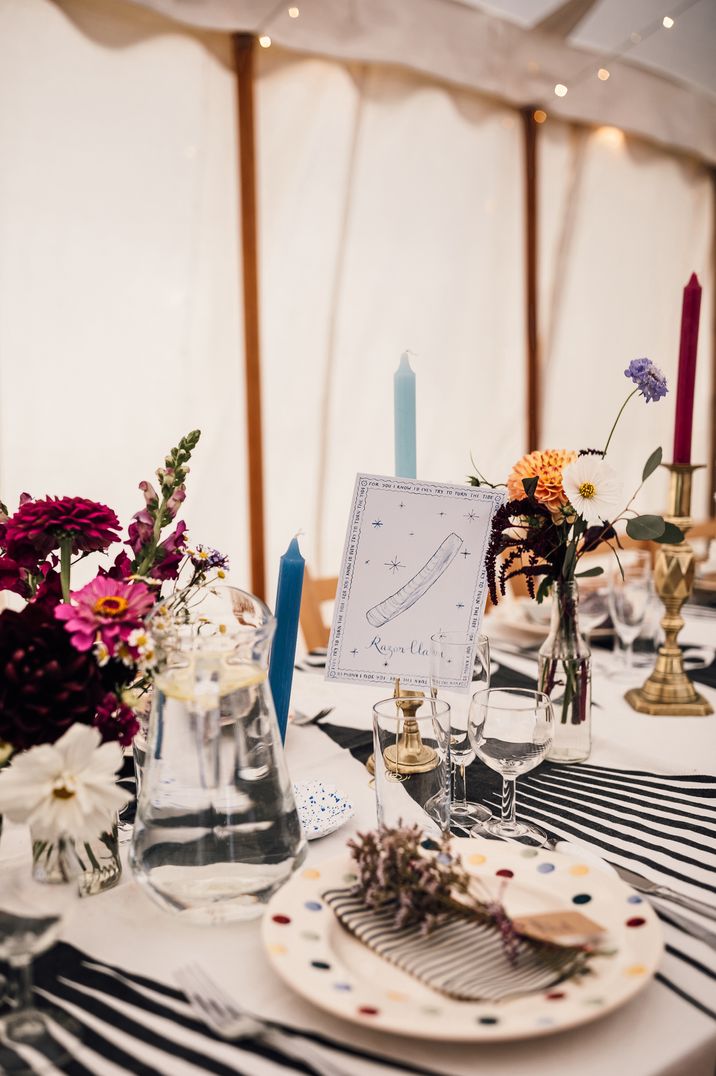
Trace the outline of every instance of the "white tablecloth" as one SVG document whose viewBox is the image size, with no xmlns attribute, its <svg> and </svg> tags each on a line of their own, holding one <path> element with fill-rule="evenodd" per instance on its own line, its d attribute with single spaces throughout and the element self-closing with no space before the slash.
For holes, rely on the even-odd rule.
<svg viewBox="0 0 716 1076">
<path fill-rule="evenodd" d="M 65 940 L 93 958 L 170 985 L 174 968 L 195 958 L 247 1008 L 260 1015 L 295 1027 L 319 1032 L 340 1043 L 385 1057 L 385 1064 L 343 1053 L 331 1053 L 340 1071 L 354 1076 L 402 1071 L 401 1062 L 448 1076 L 574 1076 L 603 1076 L 611 1072 L 640 1076 L 712 1076 L 716 1051 L 716 1023 L 706 1010 L 716 1011 L 716 978 L 713 949 L 666 924 L 668 950 L 662 968 L 665 981 L 653 981 L 638 997 L 621 1010 L 580 1029 L 537 1040 L 497 1045 L 446 1045 L 384 1035 L 334 1019 L 292 993 L 273 972 L 262 950 L 257 923 L 211 929 L 181 925 L 153 905 L 126 872 L 119 887 L 83 902 Z M 625 687 L 597 670 L 594 688 L 594 746 L 589 765 L 680 775 L 713 773 L 716 766 L 716 718 L 654 718 L 634 713 L 621 699 Z M 203 1039 L 194 1032 L 117 998 L 109 1003 L 165 1039 L 164 1049 L 108 1024 L 79 1005 L 77 1014 L 127 1053 L 121 1065 L 84 1046 L 77 1056 L 83 1064 L 76 1072 L 113 1076 L 129 1071 L 181 1076 L 209 1071 L 270 1075 L 286 1070 L 274 1059 Z M 308 866 L 340 853 L 349 834 L 375 825 L 375 799 L 365 767 L 317 726 L 289 727 L 285 754 L 294 780 L 324 779 L 338 784 L 355 805 L 355 819 L 340 831 L 309 846 Z M 379 689 L 325 683 L 317 671 L 296 674 L 293 701 L 300 711 L 314 712 L 326 705 L 335 707 L 329 719 L 332 724 L 368 729 Z M 714 643 L 712 622 L 694 621 L 684 636 L 696 643 Z M 503 654 L 496 648 L 497 659 L 534 675 L 534 658 Z M 206 1066 L 185 1056 L 171 1056 L 171 1042 L 182 1048 L 206 1050 Z M 609 654 L 596 652 L 599 667 L 612 660 Z M 88 985 L 85 997 L 108 997 Z M 716 707 L 716 690 L 700 688 Z M 177 1001 L 167 1001 L 180 1012 L 189 1011 Z M 692 893 L 704 900 L 703 889 Z"/>
</svg>

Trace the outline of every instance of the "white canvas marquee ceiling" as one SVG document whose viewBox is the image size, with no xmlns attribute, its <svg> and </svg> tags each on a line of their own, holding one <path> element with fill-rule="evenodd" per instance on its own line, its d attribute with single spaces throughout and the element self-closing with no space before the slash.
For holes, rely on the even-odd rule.
<svg viewBox="0 0 716 1076">
<path fill-rule="evenodd" d="M 349 60 L 392 63 L 488 94 L 513 104 L 548 106 L 558 117 L 612 125 L 716 162 L 716 69 L 712 61 L 716 44 L 716 5 L 710 0 L 566 0 L 305 0 L 294 8 L 300 17 L 289 16 L 290 4 L 271 0 L 132 0 L 186 24 L 224 31 L 244 31 L 266 35 L 282 47 Z M 562 99 L 553 94 L 556 84 L 567 85 L 568 92 Z M 609 70 L 608 82 L 596 77 L 600 67 Z M 672 21 L 669 30 L 662 25 L 665 16 Z"/>
</svg>

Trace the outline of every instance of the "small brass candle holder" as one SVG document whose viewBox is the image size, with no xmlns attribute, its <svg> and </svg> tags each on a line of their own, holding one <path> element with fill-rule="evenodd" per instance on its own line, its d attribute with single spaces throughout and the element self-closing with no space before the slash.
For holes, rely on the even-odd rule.
<svg viewBox="0 0 716 1076">
<path fill-rule="evenodd" d="M 396 678 L 393 696 L 396 700 L 396 705 L 403 715 L 402 727 L 394 743 L 384 749 L 383 756 L 387 769 L 394 774 L 402 776 L 428 772 L 436 768 L 439 763 L 437 752 L 423 743 L 415 716 L 425 700 L 423 691 L 400 690 L 400 680 Z M 375 774 L 375 759 L 373 753 L 366 762 L 366 767 L 371 774 Z"/>
<path fill-rule="evenodd" d="M 695 567 L 695 554 L 687 540 L 679 544 L 657 544 L 653 570 L 655 589 L 665 608 L 661 624 L 665 634 L 665 642 L 659 647 L 654 670 L 641 688 L 628 690 L 625 699 L 637 712 L 658 716 L 703 716 L 713 713 L 712 708 L 705 698 L 698 693 L 684 671 L 682 650 L 676 641 L 684 623 L 680 610 L 692 591 Z M 672 463 L 663 465 L 670 471 L 669 513 L 664 517 L 686 533 L 693 523 L 690 513 L 693 474 L 697 465 Z"/>
</svg>

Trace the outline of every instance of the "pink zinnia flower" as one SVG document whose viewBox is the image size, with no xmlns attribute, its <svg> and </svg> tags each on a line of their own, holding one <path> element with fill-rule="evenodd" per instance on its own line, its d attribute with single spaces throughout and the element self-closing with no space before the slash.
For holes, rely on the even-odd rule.
<svg viewBox="0 0 716 1076">
<path fill-rule="evenodd" d="M 153 592 L 142 582 L 130 583 L 104 576 L 98 576 L 83 588 L 71 595 L 73 604 L 59 605 L 55 611 L 56 618 L 65 621 L 65 627 L 70 634 L 72 643 L 78 651 L 88 651 L 98 640 L 104 645 L 111 656 L 115 656 L 119 645 L 127 640 L 132 631 L 141 626 L 144 617 L 154 603 Z"/>
<path fill-rule="evenodd" d="M 8 554 L 19 560 L 18 551 L 30 546 L 39 557 L 44 557 L 59 546 L 64 538 L 71 537 L 73 553 L 105 550 L 113 542 L 119 540 L 119 520 L 111 509 L 97 502 L 78 497 L 48 497 L 36 500 L 25 500 L 5 525 L 5 540 Z"/>
</svg>

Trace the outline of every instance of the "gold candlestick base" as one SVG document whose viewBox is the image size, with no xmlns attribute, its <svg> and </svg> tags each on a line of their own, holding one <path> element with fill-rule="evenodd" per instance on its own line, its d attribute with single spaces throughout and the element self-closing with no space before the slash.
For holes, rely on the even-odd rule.
<svg viewBox="0 0 716 1076">
<path fill-rule="evenodd" d="M 420 691 L 400 690 L 400 680 L 396 679 L 394 693 L 396 704 L 404 716 L 402 729 L 395 742 L 383 750 L 383 757 L 388 771 L 400 775 L 408 775 L 428 772 L 436 768 L 439 763 L 437 752 L 422 742 L 418 723 L 415 719 L 415 715 L 425 699 L 424 693 Z M 375 759 L 372 753 L 366 763 L 366 767 L 371 774 L 375 774 Z"/>
<path fill-rule="evenodd" d="M 638 712 L 658 716 L 705 716 L 713 712 L 712 707 L 696 690 L 684 670 L 682 652 L 676 639 L 684 625 L 680 610 L 692 591 L 695 563 L 694 551 L 686 540 L 677 545 L 658 544 L 653 571 L 655 588 L 665 608 L 661 624 L 665 634 L 665 642 L 659 647 L 654 670 L 641 689 L 632 689 L 626 693 L 625 700 Z M 669 498 L 670 512 L 664 517 L 685 532 L 693 525 L 690 514 L 692 479 L 696 466 L 688 464 L 665 464 L 671 474 Z"/>
</svg>

